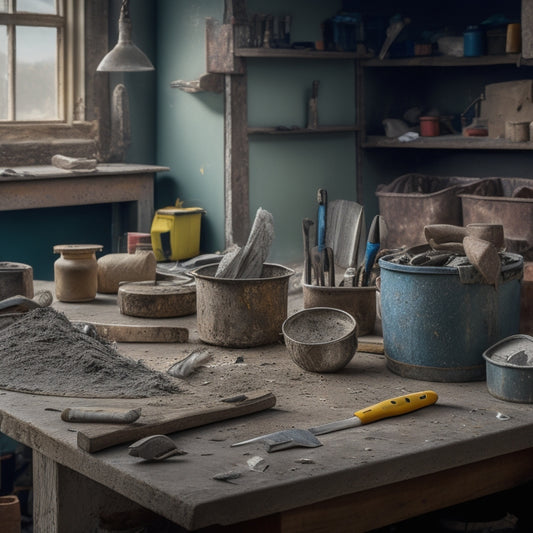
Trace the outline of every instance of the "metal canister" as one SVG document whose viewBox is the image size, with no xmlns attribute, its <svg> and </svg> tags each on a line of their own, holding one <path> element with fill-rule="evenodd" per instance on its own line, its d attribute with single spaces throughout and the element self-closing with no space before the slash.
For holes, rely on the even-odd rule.
<svg viewBox="0 0 533 533">
<path fill-rule="evenodd" d="M 477 26 L 468 26 L 464 34 L 464 57 L 473 57 L 480 56 L 484 54 L 484 35 L 482 30 Z"/>
</svg>

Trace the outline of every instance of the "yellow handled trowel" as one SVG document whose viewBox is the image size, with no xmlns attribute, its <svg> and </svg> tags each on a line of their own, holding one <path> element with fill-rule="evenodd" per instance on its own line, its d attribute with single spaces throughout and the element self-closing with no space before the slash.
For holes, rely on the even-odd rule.
<svg viewBox="0 0 533 533">
<path fill-rule="evenodd" d="M 409 394 L 389 399 L 355 412 L 353 417 L 306 429 L 289 429 L 257 437 L 233 444 L 232 447 L 239 446 L 259 441 L 263 441 L 269 453 L 293 447 L 317 447 L 322 445 L 316 436 L 371 423 L 386 418 L 401 415 L 436 403 L 438 396 L 434 391 L 429 390 Z"/>
</svg>

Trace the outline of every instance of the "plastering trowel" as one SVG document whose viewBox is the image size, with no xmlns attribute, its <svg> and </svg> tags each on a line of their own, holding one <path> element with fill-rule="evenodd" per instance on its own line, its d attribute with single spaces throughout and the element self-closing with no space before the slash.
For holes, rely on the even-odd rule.
<svg viewBox="0 0 533 533">
<path fill-rule="evenodd" d="M 321 442 L 315 436 L 366 424 L 386 418 L 404 414 L 433 404 L 439 399 L 435 392 L 428 390 L 389 399 L 355 412 L 353 417 L 306 429 L 288 429 L 260 436 L 233 444 L 233 447 L 260 441 L 265 443 L 268 453 L 294 447 L 316 447 L 321 446 Z"/>
</svg>

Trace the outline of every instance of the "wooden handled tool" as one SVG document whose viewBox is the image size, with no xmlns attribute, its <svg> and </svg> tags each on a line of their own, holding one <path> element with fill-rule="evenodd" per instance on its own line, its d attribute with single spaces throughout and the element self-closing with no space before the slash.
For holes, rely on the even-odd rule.
<svg viewBox="0 0 533 533">
<path fill-rule="evenodd" d="M 133 424 L 123 425 L 117 425 L 90 423 L 84 423 L 83 428 L 78 431 L 77 440 L 78 447 L 90 453 L 98 451 L 127 442 L 132 442 L 147 436 L 155 434 L 168 434 L 184 430 L 265 410 L 274 406 L 276 402 L 276 398 L 272 393 L 263 391 L 253 391 L 203 407 L 169 410 L 150 415 L 141 415 Z"/>
</svg>

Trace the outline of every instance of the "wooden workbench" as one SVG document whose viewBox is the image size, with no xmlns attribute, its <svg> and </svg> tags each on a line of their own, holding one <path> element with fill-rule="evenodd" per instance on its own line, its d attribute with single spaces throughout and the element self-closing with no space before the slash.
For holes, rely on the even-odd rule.
<svg viewBox="0 0 533 533">
<path fill-rule="evenodd" d="M 0 431 L 31 447 L 34 452 L 34 524 L 36 532 L 93 532 L 100 515 L 141 506 L 188 530 L 279 532 L 360 532 L 519 485 L 533 479 L 533 406 L 500 401 L 488 394 L 485 383 L 432 383 L 402 378 L 387 371 L 383 355 L 358 353 L 345 369 L 336 374 L 310 374 L 298 368 L 290 360 L 282 343 L 254 349 L 214 349 L 213 361 L 183 381 L 183 392 L 172 397 L 143 400 L 65 398 L 0 391 Z M 278 400 L 275 409 L 174 434 L 171 438 L 188 454 L 150 464 L 128 455 L 126 443 L 91 455 L 76 447 L 76 426 L 61 421 L 57 410 L 78 405 L 137 405 L 187 407 L 258 387 L 273 391 Z M 268 454 L 260 442 L 232 449 L 231 443 L 284 428 L 304 428 L 351 416 L 354 410 L 393 396 L 432 388 L 440 395 L 436 405 L 408 415 L 318 437 L 324 445 L 315 449 L 296 448 Z M 119 344 L 119 350 L 162 371 L 200 345 L 195 326 L 195 315 L 176 319 L 146 320 L 120 315 L 114 296 L 100 295 L 89 304 L 52 304 L 74 320 L 183 325 L 191 330 L 188 344 Z M 269 465 L 263 472 L 249 470 L 246 461 L 260 455 Z M 289 295 L 289 314 L 301 308 L 301 294 L 296 290 Z M 241 476 L 229 481 L 214 480 L 213 475 L 238 471 Z M 44 282 L 35 288 L 54 285 Z"/>
<path fill-rule="evenodd" d="M 118 207 L 112 213 L 113 244 L 118 242 L 118 237 L 127 231 L 149 232 L 154 212 L 154 181 L 155 173 L 169 170 L 168 167 L 148 165 L 117 163 L 110 164 L 98 164 L 95 171 L 74 171 L 66 170 L 50 165 L 15 167 L 7 170 L 13 171 L 13 175 L 0 175 L 0 211 L 111 203 Z M 119 206 L 126 206 L 125 217 L 119 211 Z"/>
</svg>

